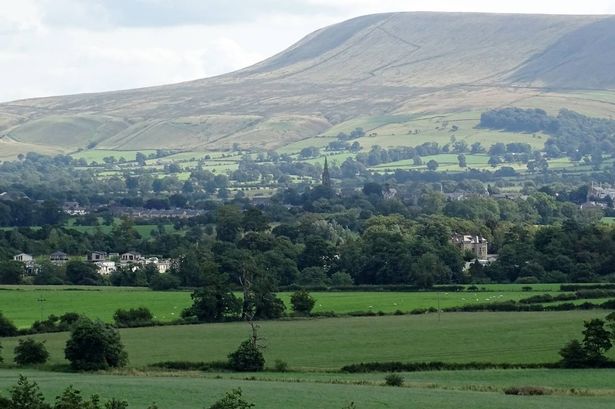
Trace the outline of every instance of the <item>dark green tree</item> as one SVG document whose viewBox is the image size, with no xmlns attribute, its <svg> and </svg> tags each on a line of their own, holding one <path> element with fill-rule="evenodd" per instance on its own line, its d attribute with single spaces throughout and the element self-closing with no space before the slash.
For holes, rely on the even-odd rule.
<svg viewBox="0 0 615 409">
<path fill-rule="evenodd" d="M 24 339 L 20 339 L 14 351 L 14 360 L 16 364 L 22 366 L 29 365 L 44 364 L 49 359 L 49 353 L 46 348 L 44 342 L 39 342 L 32 338 L 28 338 Z"/>
<path fill-rule="evenodd" d="M 559 353 L 562 358 L 561 363 L 565 368 L 582 368 L 587 366 L 587 355 L 583 346 L 578 340 L 572 340 L 561 349 Z"/>
<path fill-rule="evenodd" d="M 93 321 L 86 318 L 81 318 L 75 325 L 66 344 L 65 351 L 65 357 L 71 363 L 71 367 L 76 370 L 102 370 L 115 367 L 123 367 L 127 362 L 127 354 L 121 341 L 119 332 L 115 328 L 100 321 Z"/>
<path fill-rule="evenodd" d="M 216 212 L 216 234 L 218 239 L 224 241 L 234 242 L 237 238 L 241 229 L 241 225 L 243 216 L 239 207 L 232 205 L 225 205 L 218 208 Z"/>
<path fill-rule="evenodd" d="M 269 227 L 269 218 L 260 210 L 256 208 L 252 207 L 246 210 L 243 214 L 241 221 L 241 226 L 244 231 L 256 231 L 258 232 L 267 230 Z"/>
<path fill-rule="evenodd" d="M 310 315 L 316 301 L 310 294 L 306 289 L 302 289 L 295 292 L 291 295 L 291 304 L 294 312 L 301 315 Z"/>
<path fill-rule="evenodd" d="M 588 359 L 588 363 L 592 365 L 598 365 L 607 361 L 607 359 L 604 354 L 612 348 L 611 337 L 611 333 L 604 327 L 605 323 L 603 320 L 597 319 L 593 319 L 584 323 L 585 328 L 583 332 L 584 338 L 582 344 Z"/>
<path fill-rule="evenodd" d="M 436 160 L 432 159 L 427 162 L 427 169 L 433 172 L 437 170 L 439 166 L 439 164 Z"/>
<path fill-rule="evenodd" d="M 8 261 L 0 262 L 0 284 L 20 284 L 25 272 L 24 266 L 22 263 L 10 260 L 12 261 Z"/>
<path fill-rule="evenodd" d="M 97 285 L 100 281 L 100 276 L 98 273 L 96 265 L 92 263 L 88 263 L 76 260 L 71 260 L 66 265 L 66 276 L 70 283 L 78 285 Z"/>
<path fill-rule="evenodd" d="M 0 337 L 9 337 L 14 336 L 18 334 L 18 332 L 17 328 L 13 322 L 2 314 L 2 312 L 0 312 Z"/>
<path fill-rule="evenodd" d="M 240 372 L 258 372 L 264 370 L 265 360 L 260 347 L 251 338 L 241 343 L 237 350 L 228 355 L 229 365 L 233 370 Z"/>
<path fill-rule="evenodd" d="M 50 405 L 46 404 L 44 400 L 44 397 L 38 386 L 35 382 L 30 382 L 27 378 L 22 375 L 20 375 L 16 385 L 10 389 L 10 400 L 11 406 L 8 407 L 11 409 L 51 409 Z"/>
<path fill-rule="evenodd" d="M 224 397 L 213 404 L 209 409 L 249 409 L 254 407 L 255 405 L 246 401 L 242 397 L 242 390 L 239 388 L 227 393 Z"/>
</svg>

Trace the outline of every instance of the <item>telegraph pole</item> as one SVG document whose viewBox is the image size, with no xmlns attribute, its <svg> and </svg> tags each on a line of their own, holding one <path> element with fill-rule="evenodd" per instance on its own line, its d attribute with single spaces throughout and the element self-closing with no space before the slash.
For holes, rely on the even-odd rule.
<svg viewBox="0 0 615 409">
<path fill-rule="evenodd" d="M 36 301 L 39 303 L 40 307 L 40 320 L 43 321 L 44 315 L 44 302 L 48 301 L 42 297 L 42 295 L 38 297 Z"/>
</svg>

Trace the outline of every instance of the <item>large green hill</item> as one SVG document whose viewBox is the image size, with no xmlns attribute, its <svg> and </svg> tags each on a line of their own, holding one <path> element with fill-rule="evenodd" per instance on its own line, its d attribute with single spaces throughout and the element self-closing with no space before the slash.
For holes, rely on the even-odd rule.
<svg viewBox="0 0 615 409">
<path fill-rule="evenodd" d="M 94 145 L 103 149 L 126 150 L 169 148 L 200 150 L 227 149 L 235 143 L 252 148 L 278 148 L 355 123 L 357 118 L 394 118 L 392 124 L 398 124 L 400 117 L 415 118 L 464 112 L 476 112 L 502 106 L 541 107 L 551 111 L 566 107 L 583 113 L 606 116 L 613 112 L 615 90 L 615 55 L 610 50 L 615 42 L 615 18 L 608 16 L 566 16 L 444 13 L 391 13 L 360 17 L 324 28 L 306 37 L 285 51 L 251 67 L 217 77 L 164 86 L 124 91 L 33 99 L 0 104 L 0 157 L 9 157 L 29 151 L 52 152 L 71 152 Z"/>
</svg>

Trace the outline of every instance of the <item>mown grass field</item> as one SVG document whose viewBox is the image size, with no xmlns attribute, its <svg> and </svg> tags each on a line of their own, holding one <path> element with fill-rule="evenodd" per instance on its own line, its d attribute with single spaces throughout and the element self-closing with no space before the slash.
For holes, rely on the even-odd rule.
<svg viewBox="0 0 615 409">
<path fill-rule="evenodd" d="M 266 345 L 265 356 L 270 365 L 278 358 L 288 362 L 290 368 L 298 370 L 337 370 L 347 364 L 375 361 L 417 361 L 527 363 L 554 362 L 559 359 L 558 352 L 565 343 L 581 336 L 583 321 L 592 318 L 604 318 L 608 311 L 570 311 L 566 312 L 512 313 L 459 313 L 373 317 L 265 321 L 260 323 L 260 333 Z M 249 333 L 248 324 L 241 322 L 229 323 L 155 327 L 120 330 L 129 355 L 131 367 L 141 368 L 152 363 L 171 360 L 198 361 L 224 360 Z M 65 364 L 63 351 L 68 333 L 34 335 L 37 340 L 45 340 L 51 355 L 50 364 Z M 5 362 L 12 362 L 12 352 L 17 342 L 16 338 L 7 338 L 3 340 Z"/>
<path fill-rule="evenodd" d="M 53 373 L 34 371 L 0 370 L 0 390 L 5 391 L 14 384 L 18 374 L 22 373 L 38 383 L 48 399 L 52 399 L 69 384 L 82 391 L 86 396 L 96 393 L 104 400 L 114 397 L 128 401 L 131 409 L 144 409 L 154 401 L 163 409 L 190 409 L 207 407 L 224 395 L 226 391 L 240 387 L 246 400 L 255 403 L 255 409 L 341 409 L 355 401 L 357 409 L 411 408 L 434 409 L 526 409 L 611 409 L 614 401 L 613 395 L 593 396 L 568 396 L 556 394 L 549 396 L 527 397 L 506 396 L 501 390 L 479 391 L 457 387 L 454 378 L 463 378 L 473 383 L 473 376 L 495 375 L 509 379 L 513 386 L 522 380 L 518 372 L 504 373 L 500 375 L 490 371 L 480 374 L 461 372 L 453 374 L 453 380 L 445 379 L 443 385 L 432 385 L 441 381 L 444 373 L 427 373 L 405 374 L 410 387 L 394 388 L 371 383 L 360 385 L 350 383 L 332 384 L 303 378 L 305 374 L 292 374 L 301 381 L 233 379 L 213 379 L 207 375 L 194 374 L 189 377 L 143 375 L 139 376 Z M 613 372 L 581 371 L 566 371 L 566 373 L 553 373 L 555 377 L 571 387 L 577 387 L 577 377 L 583 385 L 586 378 L 613 382 Z M 530 376 L 529 381 L 543 381 L 547 379 L 542 372 L 522 371 Z M 483 377 L 479 377 L 474 385 L 477 390 L 483 385 Z M 411 380 L 415 377 L 427 382 L 423 385 L 417 385 Z M 608 394 L 612 389 L 601 391 Z"/>
<path fill-rule="evenodd" d="M 111 321 L 114 312 L 119 308 L 133 308 L 145 306 L 161 321 L 170 321 L 179 317 L 182 310 L 191 304 L 190 292 L 186 291 L 156 292 L 141 288 L 101 287 L 88 287 L 24 286 L 0 286 L 0 310 L 19 327 L 26 327 L 41 319 L 41 306 L 44 319 L 51 314 L 60 315 L 67 312 L 79 312 L 93 318 Z M 532 287 L 535 291 L 531 293 L 522 290 L 520 285 L 484 286 L 489 291 L 439 292 L 316 292 L 311 295 L 316 299 L 315 312 L 332 311 L 341 314 L 359 311 L 367 311 L 391 313 L 397 310 L 408 312 L 417 308 L 439 307 L 443 308 L 458 306 L 474 303 L 482 303 L 521 299 L 541 291 L 558 291 L 559 285 L 536 285 Z M 278 293 L 290 312 L 290 292 Z M 40 299 L 46 300 L 41 304 Z"/>
</svg>

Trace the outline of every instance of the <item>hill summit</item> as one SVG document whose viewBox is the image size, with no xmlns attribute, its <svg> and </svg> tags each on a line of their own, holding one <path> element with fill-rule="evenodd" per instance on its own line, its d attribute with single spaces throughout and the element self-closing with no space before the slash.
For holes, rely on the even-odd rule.
<svg viewBox="0 0 615 409">
<path fill-rule="evenodd" d="M 68 152 L 93 146 L 121 150 L 166 148 L 179 149 L 226 149 L 236 142 L 244 147 L 273 148 L 324 133 L 333 126 L 358 117 L 479 110 L 527 101 L 536 106 L 536 99 L 564 101 L 581 93 L 615 89 L 615 18 L 610 16 L 568 16 L 444 13 L 390 13 L 359 17 L 316 31 L 281 53 L 253 66 L 221 76 L 171 85 L 124 91 L 33 99 L 0 104 L 0 148 L 4 155 L 30 151 L 49 152 Z M 582 111 L 584 104 L 601 104 L 593 98 L 576 99 L 573 107 Z"/>
</svg>

